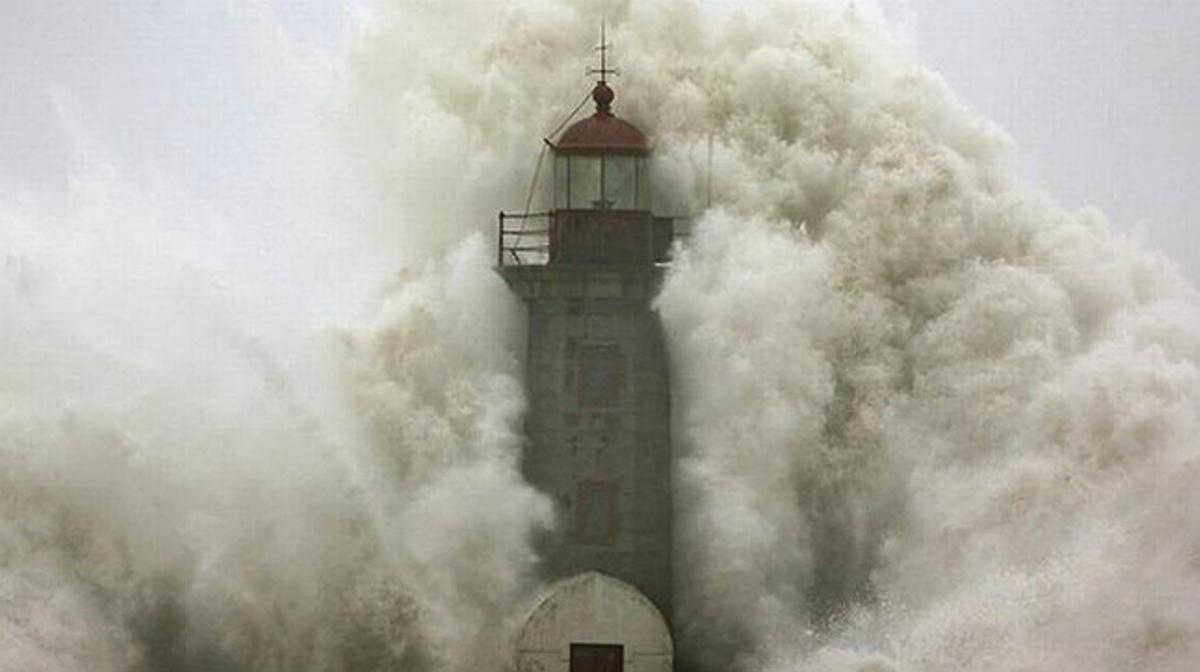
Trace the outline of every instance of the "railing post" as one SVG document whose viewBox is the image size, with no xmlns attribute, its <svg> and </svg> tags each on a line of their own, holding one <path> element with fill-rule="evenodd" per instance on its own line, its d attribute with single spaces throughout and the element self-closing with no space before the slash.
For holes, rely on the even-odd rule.
<svg viewBox="0 0 1200 672">
<path fill-rule="evenodd" d="M 501 210 L 498 215 L 498 227 L 497 250 L 497 268 L 503 268 L 504 236 L 504 212 Z"/>
</svg>

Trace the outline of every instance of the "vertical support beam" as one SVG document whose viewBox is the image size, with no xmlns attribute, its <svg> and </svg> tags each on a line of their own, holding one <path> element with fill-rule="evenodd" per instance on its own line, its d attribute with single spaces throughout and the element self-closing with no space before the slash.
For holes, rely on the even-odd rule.
<svg viewBox="0 0 1200 672">
<path fill-rule="evenodd" d="M 504 222 L 505 216 L 503 211 L 500 211 L 498 215 L 498 229 L 497 252 L 497 268 L 503 267 L 504 235 Z"/>
</svg>

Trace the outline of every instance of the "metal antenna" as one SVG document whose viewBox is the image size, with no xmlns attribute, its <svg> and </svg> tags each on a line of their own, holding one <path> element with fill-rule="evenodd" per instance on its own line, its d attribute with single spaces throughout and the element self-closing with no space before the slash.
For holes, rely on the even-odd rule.
<svg viewBox="0 0 1200 672">
<path fill-rule="evenodd" d="M 606 20 L 602 18 L 600 45 L 595 50 L 600 52 L 600 67 L 588 69 L 589 74 L 596 74 L 600 75 L 599 82 L 606 83 L 608 74 L 616 75 L 619 74 L 619 70 L 607 67 L 607 51 L 611 46 L 606 39 Z"/>
</svg>

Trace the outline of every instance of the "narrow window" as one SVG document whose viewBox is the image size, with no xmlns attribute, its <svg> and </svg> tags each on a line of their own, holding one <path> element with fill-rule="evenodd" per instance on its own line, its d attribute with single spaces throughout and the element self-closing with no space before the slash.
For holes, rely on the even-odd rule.
<svg viewBox="0 0 1200 672">
<path fill-rule="evenodd" d="M 608 481 L 579 481 L 575 505 L 575 538 L 578 543 L 593 545 L 609 545 L 615 543 L 617 534 L 616 523 L 616 484 Z"/>
</svg>

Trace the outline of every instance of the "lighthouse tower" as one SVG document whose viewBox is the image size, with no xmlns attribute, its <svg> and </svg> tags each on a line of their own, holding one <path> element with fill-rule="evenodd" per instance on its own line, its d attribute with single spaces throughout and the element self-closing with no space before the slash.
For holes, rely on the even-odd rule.
<svg viewBox="0 0 1200 672">
<path fill-rule="evenodd" d="M 553 205 L 544 213 L 499 216 L 499 271 L 528 307 L 526 451 L 522 465 L 529 482 L 551 497 L 558 511 L 559 526 L 538 542 L 545 575 L 556 580 L 528 620 L 517 644 L 516 666 L 520 670 L 595 672 L 671 670 L 672 520 L 670 392 L 662 329 L 651 306 L 672 241 L 672 220 L 653 216 L 650 207 L 649 143 L 642 131 L 613 113 L 614 99 L 602 36 L 600 76 L 593 89 L 594 113 L 571 126 L 549 144 L 553 160 Z"/>
</svg>

